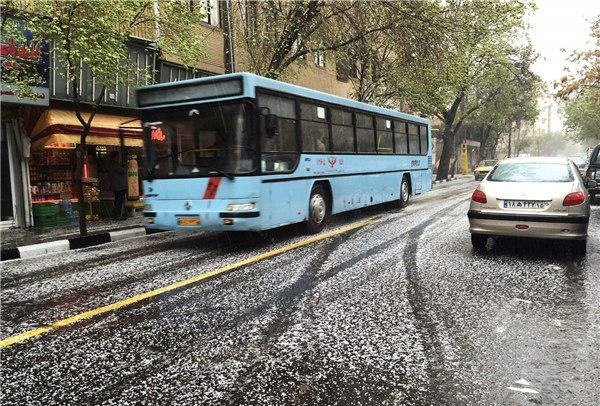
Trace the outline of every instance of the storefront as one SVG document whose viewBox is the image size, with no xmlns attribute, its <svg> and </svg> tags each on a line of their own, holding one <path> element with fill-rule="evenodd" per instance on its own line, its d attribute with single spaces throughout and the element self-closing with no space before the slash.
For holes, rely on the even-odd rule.
<svg viewBox="0 0 600 406">
<path fill-rule="evenodd" d="M 0 59 L 2 79 L 0 102 L 1 106 L 1 125 L 0 132 L 1 162 L 0 227 L 28 227 L 32 225 L 30 206 L 28 163 L 30 155 L 30 144 L 25 127 L 29 118 L 49 105 L 49 89 L 48 80 L 49 54 L 47 44 L 35 42 L 31 33 L 23 27 L 21 22 L 8 16 L 4 16 L 3 24 L 11 25 L 16 31 L 6 30 L 12 34 L 2 37 L 0 48 Z M 35 83 L 29 83 L 26 91 L 20 86 L 15 85 L 9 80 L 19 76 L 18 72 L 35 72 Z"/>
<path fill-rule="evenodd" d="M 54 220 L 47 213 L 59 213 L 64 207 L 53 211 L 51 205 L 63 205 L 68 202 L 76 202 L 75 174 L 76 164 L 76 149 L 81 140 L 82 127 L 74 112 L 70 110 L 50 108 L 41 115 L 31 133 L 31 157 L 29 166 L 33 212 L 37 219 L 37 225 L 48 226 L 61 225 L 74 219 L 64 215 Z M 111 152 L 117 151 L 127 169 L 129 181 L 128 199 L 130 207 L 142 205 L 139 200 L 141 187 L 139 173 L 143 166 L 142 155 L 143 151 L 142 130 L 140 121 L 132 117 L 96 113 L 90 132 L 86 139 L 87 149 L 87 157 L 83 170 L 84 194 L 86 203 L 85 212 L 89 220 L 110 216 L 113 206 L 114 197 L 111 186 L 111 175 L 113 167 L 118 164 L 111 157 Z M 83 113 L 84 120 L 88 119 L 90 113 Z"/>
</svg>

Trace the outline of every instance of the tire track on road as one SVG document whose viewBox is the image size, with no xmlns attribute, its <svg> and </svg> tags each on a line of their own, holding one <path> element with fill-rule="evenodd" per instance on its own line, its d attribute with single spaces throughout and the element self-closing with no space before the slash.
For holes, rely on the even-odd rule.
<svg viewBox="0 0 600 406">
<path fill-rule="evenodd" d="M 453 376 L 445 376 L 445 354 L 443 342 L 440 336 L 439 329 L 444 327 L 437 323 L 434 316 L 437 312 L 433 303 L 427 301 L 432 295 L 420 281 L 417 257 L 419 241 L 426 228 L 441 221 L 443 217 L 438 218 L 432 217 L 412 229 L 408 233 L 408 242 L 404 249 L 403 260 L 405 266 L 407 282 L 407 297 L 413 312 L 416 326 L 419 332 L 427 360 L 427 370 L 430 381 L 427 404 L 460 404 L 453 382 Z M 461 199 L 460 201 L 446 208 L 447 214 L 464 203 L 466 199 Z"/>
</svg>

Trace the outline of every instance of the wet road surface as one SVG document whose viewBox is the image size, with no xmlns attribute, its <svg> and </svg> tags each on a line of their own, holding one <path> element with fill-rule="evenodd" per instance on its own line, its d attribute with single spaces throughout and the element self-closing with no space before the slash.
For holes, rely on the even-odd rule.
<svg viewBox="0 0 600 406">
<path fill-rule="evenodd" d="M 597 405 L 600 392 L 600 206 L 593 207 L 587 256 L 575 258 L 567 245 L 542 241 L 496 240 L 485 254 L 472 252 L 466 214 L 474 182 L 462 180 L 440 185 L 428 194 L 416 198 L 403 210 L 385 206 L 334 217 L 327 233 L 374 217 L 376 222 L 250 264 L 223 274 L 14 344 L 1 349 L 2 404 L 56 404 L 301 405 L 457 404 L 472 405 Z M 2 264 L 2 339 L 84 312 L 303 241 L 308 238 L 300 227 L 290 227 L 262 234 L 164 233 L 88 249 Z"/>
</svg>

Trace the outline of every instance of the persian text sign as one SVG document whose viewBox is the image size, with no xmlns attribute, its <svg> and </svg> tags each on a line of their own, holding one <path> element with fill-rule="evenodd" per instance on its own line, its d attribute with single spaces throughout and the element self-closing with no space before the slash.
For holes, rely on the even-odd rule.
<svg viewBox="0 0 600 406">
<path fill-rule="evenodd" d="M 49 48 L 47 44 L 34 41 L 31 32 L 23 28 L 22 24 L 19 24 L 21 31 L 20 38 L 2 37 L 0 45 L 0 62 L 2 69 L 1 94 L 0 99 L 2 103 L 12 103 L 48 106 L 49 102 L 48 68 L 49 66 Z M 29 83 L 29 89 L 32 96 L 23 97 L 19 94 L 18 87 L 8 81 L 9 73 L 17 71 L 31 72 L 31 76 L 37 76 L 35 83 Z"/>
</svg>

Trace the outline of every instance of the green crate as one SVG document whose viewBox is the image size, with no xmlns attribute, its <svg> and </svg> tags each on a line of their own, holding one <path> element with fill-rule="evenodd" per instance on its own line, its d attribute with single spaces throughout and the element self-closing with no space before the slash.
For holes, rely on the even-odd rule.
<svg viewBox="0 0 600 406">
<path fill-rule="evenodd" d="M 36 227 L 53 227 L 57 226 L 57 221 L 56 217 L 34 217 L 34 223 Z"/>
<path fill-rule="evenodd" d="M 52 215 L 56 214 L 57 210 L 57 205 L 53 203 L 39 203 L 37 204 L 33 204 L 33 213 L 34 217 L 37 216 L 45 216 Z"/>
</svg>

